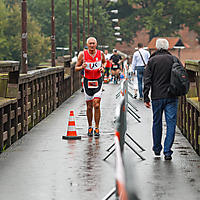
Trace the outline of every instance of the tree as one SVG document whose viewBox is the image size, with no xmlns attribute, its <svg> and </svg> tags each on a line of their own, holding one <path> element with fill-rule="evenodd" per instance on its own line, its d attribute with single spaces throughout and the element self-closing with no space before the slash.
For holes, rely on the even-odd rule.
<svg viewBox="0 0 200 200">
<path fill-rule="evenodd" d="M 149 31 L 150 38 L 158 36 L 168 36 L 177 35 L 178 30 L 182 28 L 184 24 L 190 28 L 190 30 L 195 30 L 200 36 L 199 17 L 200 4 L 199 0 L 141 0 L 120 0 L 116 7 L 120 10 L 120 14 L 124 12 L 124 10 L 130 10 L 124 15 L 120 16 L 121 20 L 121 24 L 124 31 L 124 39 L 128 42 L 133 38 L 132 36 L 138 31 L 144 28 Z"/>
<path fill-rule="evenodd" d="M 55 1 L 56 33 L 56 45 L 63 47 L 69 47 L 69 0 L 58 0 Z M 114 32 L 112 28 L 111 20 L 109 19 L 109 15 L 107 14 L 105 9 L 102 8 L 101 4 L 95 3 L 95 30 L 94 35 L 102 45 L 102 43 L 113 46 L 114 36 Z M 51 32 L 51 9 L 50 0 L 32 0 L 29 4 L 28 8 L 31 14 L 38 22 L 41 25 L 42 31 L 46 36 L 50 36 Z M 77 7 L 76 1 L 72 1 L 72 26 L 73 31 L 72 36 L 72 41 L 73 51 L 77 51 L 77 20 L 76 15 L 77 17 L 76 5 Z M 83 24 L 82 9 L 83 8 L 82 1 L 80 1 L 79 9 L 80 11 L 80 38 L 82 39 L 83 28 Z M 90 11 L 90 32 L 92 32 L 92 1 L 91 0 Z M 87 2 L 85 6 L 86 34 L 87 38 Z M 83 46 L 80 47 L 83 48 Z M 81 44 L 82 46 L 82 41 Z"/>
<path fill-rule="evenodd" d="M 4 32 L 5 30 L 6 25 L 7 23 L 7 19 L 8 13 L 5 6 L 4 2 L 1 0 L 0 1 L 0 28 L 1 26 L 0 33 L 0 59 L 3 60 L 4 60 L 7 54 L 8 48 L 8 44 L 7 39 Z"/>
<path fill-rule="evenodd" d="M 3 51 L 5 54 L 3 58 L 5 60 L 16 60 L 20 61 L 21 59 L 21 7 L 17 4 L 14 5 L 12 5 L 12 8 L 7 8 L 7 9 L 4 7 L 5 10 L 7 10 L 6 20 L 4 20 L 4 25 L 3 34 L 2 38 L 0 35 L 0 40 L 5 37 L 4 42 Z M 30 67 L 38 65 L 42 60 L 44 60 L 49 52 L 49 39 L 41 35 L 41 31 L 40 27 L 36 21 L 35 22 L 29 14 L 28 16 L 28 57 L 29 61 L 28 66 Z"/>
</svg>

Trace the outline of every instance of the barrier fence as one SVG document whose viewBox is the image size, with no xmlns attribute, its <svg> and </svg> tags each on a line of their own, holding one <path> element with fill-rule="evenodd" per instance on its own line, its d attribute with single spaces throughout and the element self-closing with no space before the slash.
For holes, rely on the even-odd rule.
<svg viewBox="0 0 200 200">
<path fill-rule="evenodd" d="M 127 77 L 127 72 L 125 78 L 125 79 L 122 80 L 120 84 L 120 90 L 116 96 L 116 98 L 120 98 L 120 100 L 116 108 L 115 130 L 114 144 L 113 144 L 106 150 L 109 151 L 114 147 L 116 147 L 102 160 L 106 160 L 115 150 L 115 166 L 116 186 L 102 199 L 105 200 L 110 199 L 115 193 L 116 195 L 116 199 L 125 200 L 137 200 L 138 198 L 134 188 L 134 183 L 132 178 L 128 172 L 125 169 L 124 164 L 125 166 L 124 155 L 124 144 L 125 144 L 135 153 L 143 160 L 145 160 L 126 140 L 126 135 L 143 151 L 145 150 L 128 134 L 127 133 L 127 113 L 129 113 L 137 119 L 140 116 L 134 114 L 134 110 L 132 113 L 129 109 L 129 104 L 128 97 L 129 93 L 128 91 L 129 85 L 129 81 L 126 77 Z M 135 108 L 135 107 L 132 103 L 132 107 Z M 136 120 L 139 122 L 141 121 Z"/>
</svg>

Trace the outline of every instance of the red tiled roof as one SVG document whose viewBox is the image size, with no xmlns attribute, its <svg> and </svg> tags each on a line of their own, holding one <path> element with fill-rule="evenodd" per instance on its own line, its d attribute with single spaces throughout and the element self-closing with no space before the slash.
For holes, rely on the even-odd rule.
<svg viewBox="0 0 200 200">
<path fill-rule="evenodd" d="M 184 44 L 185 48 L 189 48 L 190 46 L 182 41 L 179 37 L 156 37 L 154 38 L 149 42 L 148 47 L 150 49 L 156 49 L 156 40 L 159 38 L 163 38 L 168 40 L 169 44 L 169 49 L 173 49 L 174 47 L 179 41 L 180 39 L 180 42 Z"/>
</svg>

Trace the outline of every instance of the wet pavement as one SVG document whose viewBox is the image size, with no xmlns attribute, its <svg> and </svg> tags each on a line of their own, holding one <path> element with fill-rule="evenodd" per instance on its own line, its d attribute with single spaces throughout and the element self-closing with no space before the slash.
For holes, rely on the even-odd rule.
<svg viewBox="0 0 200 200">
<path fill-rule="evenodd" d="M 84 94 L 78 91 L 49 116 L 36 126 L 26 135 L 9 148 L 8 150 L 0 155 L 0 199 L 15 200 L 85 200 L 102 199 L 115 185 L 115 164 L 114 155 L 108 158 L 106 162 L 102 159 L 109 153 L 105 150 L 113 143 L 114 131 L 114 119 L 116 103 L 115 94 L 117 93 L 118 85 L 108 84 L 104 86 L 103 98 L 101 105 L 102 119 L 100 125 L 101 136 L 98 140 L 87 137 L 87 119 L 85 114 L 86 108 L 84 100 Z M 174 152 L 172 161 L 164 161 L 163 155 L 159 158 L 155 158 L 151 149 L 152 145 L 151 131 L 152 115 L 151 110 L 145 108 L 142 101 L 137 100 L 129 99 L 137 108 L 141 119 L 141 123 L 139 123 L 128 113 L 128 133 L 147 151 L 142 151 L 126 137 L 126 141 L 140 154 L 147 160 L 143 161 L 133 152 L 126 146 L 124 154 L 128 173 L 132 174 L 134 181 L 133 187 L 141 200 L 169 200 L 173 199 L 180 200 L 200 200 L 200 158 L 194 151 L 189 143 L 180 133 L 177 128 L 176 138 L 173 148 Z M 73 141 L 62 140 L 62 136 L 66 135 L 70 109 L 75 111 L 75 117 L 77 133 L 82 136 L 82 139 Z"/>
</svg>

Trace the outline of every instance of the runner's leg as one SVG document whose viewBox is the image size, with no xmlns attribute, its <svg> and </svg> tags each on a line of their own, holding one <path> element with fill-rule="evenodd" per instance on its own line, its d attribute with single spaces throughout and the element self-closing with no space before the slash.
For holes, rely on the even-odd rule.
<svg viewBox="0 0 200 200">
<path fill-rule="evenodd" d="M 95 128 L 99 128 L 100 116 L 101 115 L 100 108 L 100 103 L 101 99 L 97 98 L 96 97 L 93 101 L 94 111 L 94 116 L 95 124 Z"/>
<path fill-rule="evenodd" d="M 89 127 L 92 127 L 93 111 L 93 101 L 88 101 L 86 102 L 87 104 L 87 118 Z"/>
</svg>

